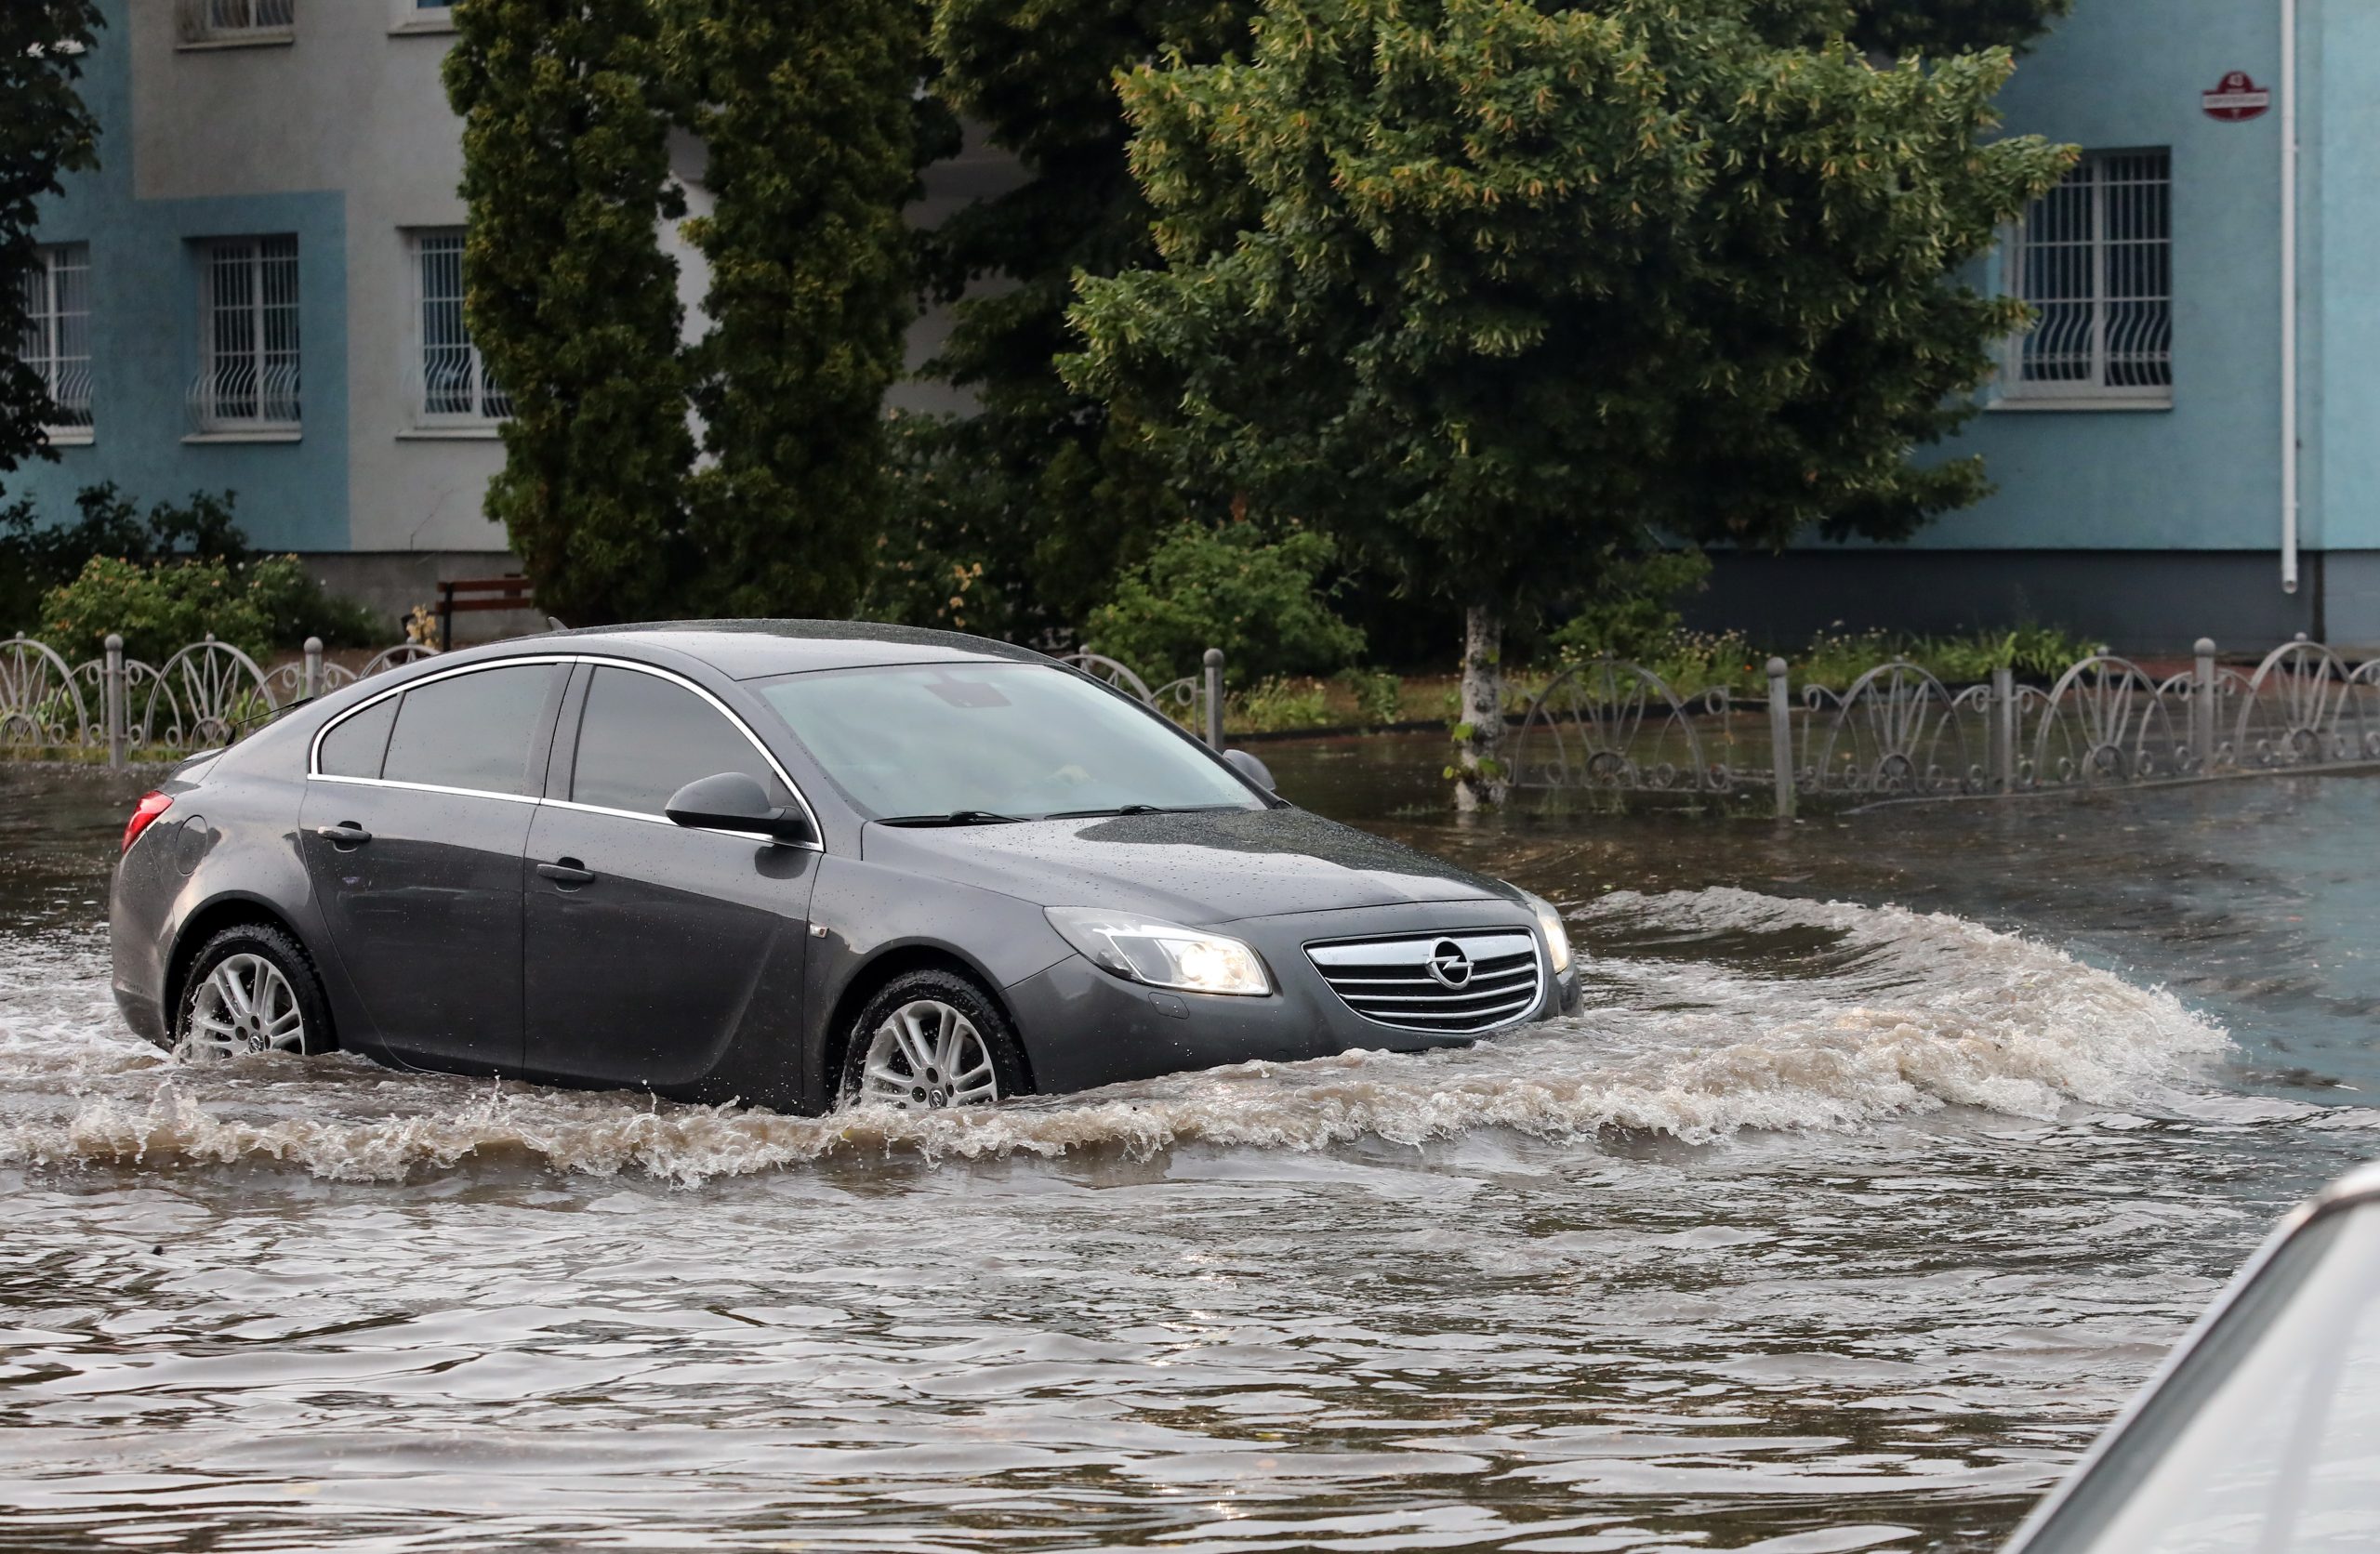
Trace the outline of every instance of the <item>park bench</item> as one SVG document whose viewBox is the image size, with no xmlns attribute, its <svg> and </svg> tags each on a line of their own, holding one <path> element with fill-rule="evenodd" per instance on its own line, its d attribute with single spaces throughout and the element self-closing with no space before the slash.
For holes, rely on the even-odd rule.
<svg viewBox="0 0 2380 1554">
<path fill-rule="evenodd" d="M 453 616 L 460 612 L 522 611 L 533 608 L 531 584 L 524 575 L 512 574 L 497 578 L 441 581 L 438 612 L 440 651 L 450 651 L 453 645 Z"/>
</svg>

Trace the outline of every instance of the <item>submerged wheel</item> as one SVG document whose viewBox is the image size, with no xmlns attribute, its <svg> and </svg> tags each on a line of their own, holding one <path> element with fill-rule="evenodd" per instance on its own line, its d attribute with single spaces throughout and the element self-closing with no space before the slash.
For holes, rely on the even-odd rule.
<svg viewBox="0 0 2380 1554">
<path fill-rule="evenodd" d="M 178 1061 L 222 1060 L 245 1052 L 280 1051 L 307 1056 L 331 1050 L 331 1028 L 325 996 L 310 957 L 284 931 L 264 924 L 245 924 L 224 929 L 206 942 L 194 960 L 178 1002 L 171 1052 Z"/>
<path fill-rule="evenodd" d="M 839 1105 L 880 1104 L 910 1111 L 986 1106 L 1029 1090 L 1013 1032 L 998 1005 L 971 980 L 950 972 L 923 970 L 898 976 L 864 1007 L 846 1035 Z"/>
</svg>

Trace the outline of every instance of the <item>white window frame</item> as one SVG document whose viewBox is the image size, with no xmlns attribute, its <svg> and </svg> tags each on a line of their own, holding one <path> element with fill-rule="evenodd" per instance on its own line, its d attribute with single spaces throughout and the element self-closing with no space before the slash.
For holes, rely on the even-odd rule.
<svg viewBox="0 0 2380 1554">
<path fill-rule="evenodd" d="M 428 261 L 432 253 L 456 257 L 457 277 L 464 228 L 418 228 L 405 232 L 410 304 L 408 315 L 406 378 L 408 404 L 415 432 L 433 435 L 488 436 L 512 414 L 502 389 L 491 382 L 483 355 L 461 318 L 461 294 L 431 297 Z M 449 324 L 435 332 L 445 337 L 434 339 L 430 313 L 433 301 L 455 309 Z M 461 399 L 471 407 L 467 410 L 433 407 L 432 383 L 442 385 L 437 397 L 443 406 Z"/>
<path fill-rule="evenodd" d="M 193 440 L 295 441 L 302 429 L 302 272 L 298 240 L 293 233 L 206 240 L 199 244 L 199 370 L 192 387 L 189 402 Z"/>
<path fill-rule="evenodd" d="M 1997 407 L 2011 409 L 2164 409 L 2173 405 L 2172 162 L 2170 148 L 2153 147 L 2088 151 L 2059 187 L 2033 203 L 2023 220 L 2007 230 L 2003 245 L 2003 289 L 2035 307 L 2033 326 L 2010 337 L 1998 380 Z M 2030 296 L 2027 283 L 2037 254 L 2049 247 L 2069 250 L 2076 258 L 2063 296 Z M 2046 357 L 2080 369 L 2072 376 L 2025 375 Z M 2121 250 L 2130 262 L 2110 264 Z"/>
<path fill-rule="evenodd" d="M 89 444 L 95 438 L 90 291 L 90 248 L 87 243 L 45 245 L 36 249 L 33 266 L 23 277 L 27 318 L 24 334 L 18 346 L 19 358 L 41 376 L 50 396 L 65 417 L 46 427 L 46 437 L 52 445 Z M 80 354 L 69 354 L 70 321 L 80 319 Z M 68 305 L 79 298 L 79 311 Z"/>
<path fill-rule="evenodd" d="M 284 45 L 295 41 L 298 0 L 176 0 L 178 46 L 190 49 Z"/>
<path fill-rule="evenodd" d="M 450 33 L 457 31 L 451 3 L 422 5 L 416 0 L 390 0 L 390 32 L 395 34 L 416 33 Z"/>
</svg>

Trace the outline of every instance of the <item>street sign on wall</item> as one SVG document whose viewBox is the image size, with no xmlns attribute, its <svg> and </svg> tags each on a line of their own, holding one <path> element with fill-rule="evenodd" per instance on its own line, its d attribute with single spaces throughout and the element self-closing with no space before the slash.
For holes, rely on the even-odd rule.
<svg viewBox="0 0 2380 1554">
<path fill-rule="evenodd" d="M 2271 93 L 2268 88 L 2257 86 L 2245 71 L 2232 71 L 2225 74 L 2216 87 L 2202 94 L 2202 110 L 2210 117 L 2219 121 L 2235 123 L 2254 119 L 2265 113 L 2271 105 Z"/>
</svg>

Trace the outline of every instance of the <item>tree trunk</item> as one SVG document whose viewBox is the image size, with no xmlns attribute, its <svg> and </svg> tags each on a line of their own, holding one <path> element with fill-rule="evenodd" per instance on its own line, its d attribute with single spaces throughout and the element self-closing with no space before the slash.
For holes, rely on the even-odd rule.
<svg viewBox="0 0 2380 1554">
<path fill-rule="evenodd" d="M 1460 717 L 1456 731 L 1456 801 L 1459 811 L 1469 813 L 1501 804 L 1510 785 L 1501 757 L 1505 731 L 1503 709 L 1503 677 L 1501 657 L 1503 618 L 1492 606 L 1473 606 L 1466 610 Z"/>
</svg>

